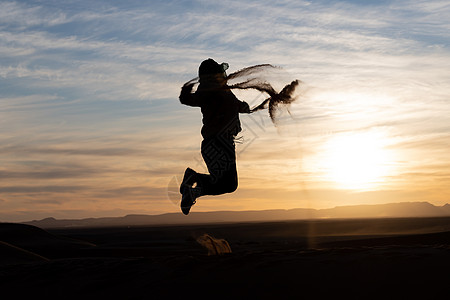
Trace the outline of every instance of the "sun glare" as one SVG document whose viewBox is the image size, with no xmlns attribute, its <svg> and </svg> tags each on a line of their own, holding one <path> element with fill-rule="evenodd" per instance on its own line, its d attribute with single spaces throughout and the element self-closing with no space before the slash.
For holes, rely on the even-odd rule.
<svg viewBox="0 0 450 300">
<path fill-rule="evenodd" d="M 338 135 L 331 138 L 325 145 L 324 169 L 326 170 L 326 177 L 337 184 L 340 188 L 351 189 L 372 189 L 384 182 L 384 178 L 388 175 L 389 162 L 390 160 L 388 151 L 384 148 L 386 142 L 381 134 L 374 132 L 365 132 L 367 133 L 347 134 Z"/>
</svg>

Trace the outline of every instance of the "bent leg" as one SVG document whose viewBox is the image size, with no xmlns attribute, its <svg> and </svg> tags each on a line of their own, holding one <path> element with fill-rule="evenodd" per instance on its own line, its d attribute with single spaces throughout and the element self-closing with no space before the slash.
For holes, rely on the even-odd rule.
<svg viewBox="0 0 450 300">
<path fill-rule="evenodd" d="M 234 192 L 237 189 L 238 183 L 236 164 L 236 159 L 234 141 L 218 138 L 212 138 L 203 141 L 201 149 L 202 155 L 210 174 L 201 174 L 197 173 L 198 184 L 201 189 L 201 195 L 217 195 Z"/>
</svg>

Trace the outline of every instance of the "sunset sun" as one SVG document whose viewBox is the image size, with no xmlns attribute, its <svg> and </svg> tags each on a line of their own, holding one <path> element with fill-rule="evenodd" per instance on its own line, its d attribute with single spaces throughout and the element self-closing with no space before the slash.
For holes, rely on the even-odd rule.
<svg viewBox="0 0 450 300">
<path fill-rule="evenodd" d="M 384 181 L 384 177 L 388 175 L 389 155 L 388 151 L 383 147 L 384 141 L 380 134 L 371 132 L 365 133 L 339 135 L 330 139 L 326 144 L 326 148 L 325 161 L 328 179 L 336 183 L 339 187 L 349 189 L 370 189 L 375 187 Z"/>
</svg>

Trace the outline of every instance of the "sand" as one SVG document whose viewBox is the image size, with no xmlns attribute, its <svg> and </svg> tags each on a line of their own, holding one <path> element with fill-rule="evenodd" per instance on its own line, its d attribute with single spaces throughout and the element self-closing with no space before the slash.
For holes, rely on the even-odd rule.
<svg viewBox="0 0 450 300">
<path fill-rule="evenodd" d="M 344 297 L 348 299 L 434 299 L 446 294 L 450 275 L 450 218 L 331 220 L 244 223 L 174 226 L 91 228 L 72 228 L 45 230 L 22 224 L 0 224 L 0 241 L 9 247 L 0 248 L 0 288 L 2 295 L 19 299 L 34 297 L 52 299 L 152 299 L 186 296 L 207 299 L 242 299 L 250 297 L 256 299 L 313 299 Z M 198 242 L 206 235 L 219 243 L 226 242 L 231 252 L 220 255 Z"/>
</svg>

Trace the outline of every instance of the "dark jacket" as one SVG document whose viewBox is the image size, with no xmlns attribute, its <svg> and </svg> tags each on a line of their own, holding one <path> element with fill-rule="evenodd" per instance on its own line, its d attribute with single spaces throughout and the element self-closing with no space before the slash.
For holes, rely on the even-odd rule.
<svg viewBox="0 0 450 300">
<path fill-rule="evenodd" d="M 249 113 L 249 107 L 247 103 L 239 100 L 236 97 L 229 88 L 209 85 L 201 83 L 195 93 L 191 93 L 192 86 L 183 88 L 179 98 L 181 103 L 187 105 L 195 107 L 200 107 L 203 115 L 203 126 L 201 132 L 204 139 L 216 137 L 220 137 L 232 139 L 242 130 L 239 118 L 239 113 Z"/>
</svg>

